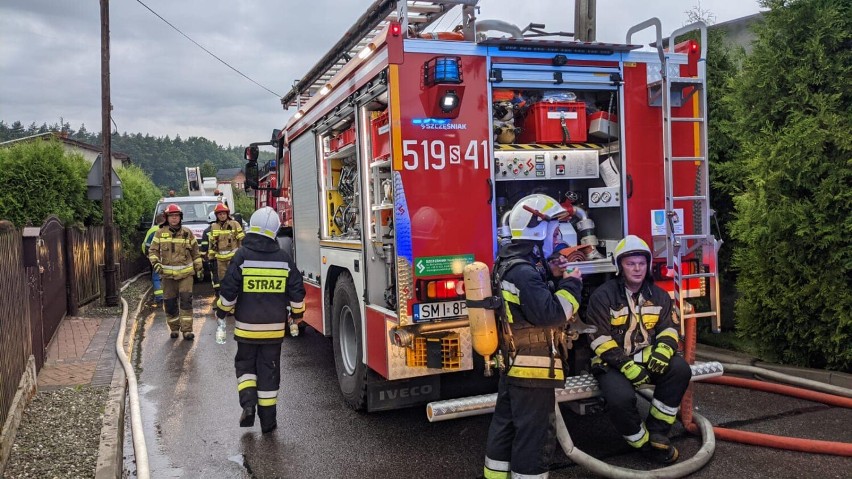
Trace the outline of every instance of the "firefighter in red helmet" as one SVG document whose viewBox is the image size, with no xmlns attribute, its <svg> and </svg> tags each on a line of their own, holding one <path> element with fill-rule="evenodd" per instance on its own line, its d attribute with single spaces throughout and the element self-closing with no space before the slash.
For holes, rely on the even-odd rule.
<svg viewBox="0 0 852 479">
<path fill-rule="evenodd" d="M 553 198 L 539 193 L 522 198 L 512 209 L 508 219 L 512 242 L 500 246 L 492 280 L 501 286 L 504 306 L 501 347 L 506 355 L 506 370 L 499 379 L 497 401 L 488 433 L 484 471 L 484 478 L 547 477 L 550 457 L 555 447 L 555 429 L 551 419 L 555 408 L 555 388 L 563 387 L 565 382 L 563 362 L 567 360 L 564 331 L 578 309 L 582 283 L 580 271 L 558 260 L 550 263 L 547 250 L 554 249 L 545 241 L 552 241 L 548 234 L 550 224 L 567 215 L 566 210 Z"/>
<path fill-rule="evenodd" d="M 220 278 L 224 278 L 227 268 L 245 236 L 241 224 L 230 217 L 230 211 L 226 203 L 218 203 L 213 210 L 217 220 L 211 225 L 209 241 L 208 259 L 210 264 L 213 281 L 214 294 L 218 295 Z"/>
<path fill-rule="evenodd" d="M 187 341 L 195 338 L 192 328 L 193 318 L 192 300 L 193 286 L 193 276 L 203 277 L 202 259 L 200 255 L 197 241 L 191 230 L 181 224 L 183 217 L 182 209 L 177 204 L 169 204 L 163 212 L 165 220 L 154 235 L 148 254 L 153 270 L 160 274 L 162 278 L 164 303 L 171 338 L 177 338 L 180 332 Z"/>
<path fill-rule="evenodd" d="M 674 463 L 678 457 L 678 451 L 670 442 L 668 434 L 677 414 L 681 400 L 691 380 L 691 369 L 684 359 L 678 355 L 679 333 L 672 316 L 672 304 L 668 293 L 654 284 L 649 271 L 652 255 L 647 243 L 637 236 L 628 235 L 617 244 L 613 256 L 618 275 L 602 285 L 591 295 L 587 309 L 587 321 L 598 328 L 591 336 L 591 346 L 596 355 L 592 363 L 592 372 L 596 377 L 607 404 L 608 414 L 614 426 L 630 445 L 648 454 L 652 460 L 662 463 Z M 635 390 L 647 384 L 656 386 L 648 418 L 643 422 L 638 411 Z"/>
</svg>

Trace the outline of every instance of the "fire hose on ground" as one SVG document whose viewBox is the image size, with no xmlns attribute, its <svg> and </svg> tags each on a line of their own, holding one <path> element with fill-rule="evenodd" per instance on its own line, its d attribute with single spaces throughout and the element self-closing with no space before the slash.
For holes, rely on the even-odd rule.
<svg viewBox="0 0 852 479">
<path fill-rule="evenodd" d="M 150 477 L 147 448 L 143 431 L 136 376 L 124 350 L 124 340 L 128 310 L 128 303 L 122 296 L 122 315 L 115 346 L 117 356 L 124 370 L 127 382 L 130 408 L 132 441 L 136 460 L 136 476 L 141 479 L 146 479 Z M 134 313 L 134 320 L 141 309 L 142 301 L 151 289 L 149 286 L 140 296 L 140 300 Z M 120 292 L 124 291 L 128 286 L 147 273 L 142 273 L 127 281 L 121 288 Z"/>
</svg>

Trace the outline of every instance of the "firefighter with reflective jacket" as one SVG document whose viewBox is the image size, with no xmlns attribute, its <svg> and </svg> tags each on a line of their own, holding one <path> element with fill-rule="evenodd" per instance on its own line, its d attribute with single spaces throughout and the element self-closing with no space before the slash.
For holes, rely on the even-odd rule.
<svg viewBox="0 0 852 479">
<path fill-rule="evenodd" d="M 142 246 L 143 255 L 148 256 L 150 246 L 152 243 L 154 235 L 159 229 L 164 221 L 162 213 L 155 218 L 155 224 L 150 227 L 146 233 Z M 151 275 L 152 285 L 154 292 L 154 302 L 157 307 L 161 306 L 163 302 L 163 290 L 160 276 L 158 272 L 152 269 Z"/>
<path fill-rule="evenodd" d="M 534 477 L 546 479 L 551 455 L 555 447 L 555 429 L 552 422 L 555 409 L 554 389 L 565 386 L 563 360 L 567 360 L 563 333 L 579 306 L 577 301 L 583 288 L 579 269 L 568 269 L 566 263 L 547 261 L 553 246 L 548 234 L 548 223 L 568 215 L 557 201 L 547 195 L 535 194 L 521 199 L 512 209 L 508 219 L 512 241 L 501 246 L 494 268 L 494 282 L 501 286 L 504 308 L 501 329 L 501 349 L 508 354 L 507 368 L 499 380 L 497 402 L 488 434 L 484 472 L 484 478 Z M 548 282 L 548 272 L 552 280 L 553 288 Z"/>
<path fill-rule="evenodd" d="M 181 208 L 175 204 L 170 204 L 164 210 L 165 220 L 154 235 L 148 254 L 153 270 L 161 275 L 163 284 L 165 310 L 167 317 L 167 322 L 172 338 L 177 338 L 179 330 L 185 339 L 190 340 L 195 338 L 192 330 L 193 316 L 192 301 L 193 287 L 193 276 L 203 277 L 203 267 L 197 241 L 190 229 L 181 225 L 183 214 Z"/>
<path fill-rule="evenodd" d="M 235 317 L 234 337 L 237 342 L 235 365 L 241 410 L 240 427 L 253 427 L 256 412 L 260 419 L 262 433 L 268 433 L 276 428 L 276 406 L 280 377 L 280 362 L 281 347 L 288 322 L 288 314 L 293 321 L 301 322 L 305 308 L 305 292 L 302 276 L 288 252 L 281 250 L 275 238 L 280 224 L 278 214 L 271 207 L 262 207 L 251 216 L 248 232 L 242 247 L 237 251 L 221 283 L 221 293 L 216 305 L 218 318 L 223 319 L 233 310 Z"/>
<path fill-rule="evenodd" d="M 199 242 L 199 250 L 203 260 L 208 258 L 209 250 L 210 234 L 212 230 L 212 226 L 216 221 L 216 213 L 212 210 L 208 215 L 207 221 L 208 227 L 202 232 L 202 236 Z M 211 274 L 211 278 L 212 280 L 214 263 L 209 261 L 208 262 L 208 267 Z"/>
<path fill-rule="evenodd" d="M 230 217 L 229 207 L 223 203 L 218 203 L 214 209 L 216 220 L 211 226 L 208 255 L 213 281 L 214 292 L 218 295 L 220 280 L 224 276 L 229 264 L 245 236 L 241 224 Z"/>
<path fill-rule="evenodd" d="M 676 417 L 681 400 L 691 380 L 691 369 L 684 359 L 678 355 L 679 332 L 672 318 L 672 304 L 668 293 L 654 284 L 650 274 L 651 250 L 643 240 L 633 235 L 628 235 L 617 244 L 613 256 L 618 275 L 596 289 L 590 298 L 587 308 L 587 322 L 597 326 L 597 331 L 591 334 L 591 346 L 596 355 L 592 368 L 607 404 L 609 417 L 617 430 L 630 445 L 650 455 L 653 460 L 663 463 L 674 463 L 678 457 L 678 452 L 667 436 Z M 643 422 L 637 409 L 635 389 L 648 384 L 656 386 L 647 421 Z"/>
</svg>

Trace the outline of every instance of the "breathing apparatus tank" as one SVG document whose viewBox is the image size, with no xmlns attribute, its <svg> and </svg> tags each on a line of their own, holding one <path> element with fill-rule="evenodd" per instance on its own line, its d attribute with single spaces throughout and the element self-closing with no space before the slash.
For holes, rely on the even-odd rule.
<svg viewBox="0 0 852 479">
<path fill-rule="evenodd" d="M 475 352 L 483 357 L 485 362 L 485 369 L 484 373 L 486 377 L 491 376 L 492 357 L 498 348 L 498 334 L 494 310 L 483 307 L 473 307 L 468 305 L 468 314 L 473 348 Z M 489 269 L 483 262 L 473 262 L 465 266 L 463 271 L 465 292 L 466 299 L 472 302 L 483 301 L 492 297 L 491 281 Z"/>
</svg>

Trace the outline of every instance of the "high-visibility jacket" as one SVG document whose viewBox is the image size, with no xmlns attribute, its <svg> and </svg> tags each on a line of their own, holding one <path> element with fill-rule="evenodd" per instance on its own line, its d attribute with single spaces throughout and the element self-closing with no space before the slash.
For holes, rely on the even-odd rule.
<svg viewBox="0 0 852 479">
<path fill-rule="evenodd" d="M 245 236 L 245 234 L 239 222 L 229 219 L 224 222 L 215 222 L 211 225 L 208 258 L 220 261 L 226 261 L 232 259 Z"/>
<path fill-rule="evenodd" d="M 536 266 L 537 260 L 524 244 L 509 244 L 501 247 L 495 272 L 500 282 L 505 309 L 505 317 L 500 319 L 508 322 L 510 334 L 503 334 L 503 346 L 510 351 L 507 374 L 507 381 L 511 384 L 528 387 L 563 387 L 565 379 L 562 361 L 566 359 L 560 356 L 560 345 L 565 328 L 579 306 L 577 299 L 582 287 L 581 280 L 574 278 L 559 278 L 556 283 L 556 292 L 552 291 L 548 285 L 544 269 Z"/>
<path fill-rule="evenodd" d="M 619 369 L 630 360 L 640 363 L 646 363 L 652 349 L 659 342 L 665 342 L 676 351 L 678 347 L 679 332 L 672 318 L 672 304 L 669 295 L 662 289 L 646 278 L 636 295 L 629 293 L 622 278 L 619 277 L 608 281 L 596 289 L 590 297 L 586 312 L 587 322 L 597 327 L 597 331 L 591 334 L 591 346 L 597 356 L 609 366 Z"/>
<path fill-rule="evenodd" d="M 220 282 L 220 295 L 216 306 L 223 311 L 234 311 L 235 321 L 234 337 L 239 342 L 267 344 L 283 342 L 288 318 L 287 308 L 290 307 L 290 317 L 295 320 L 300 320 L 305 310 L 305 290 L 301 273 L 296 267 L 288 252 L 282 251 L 275 240 L 258 234 L 249 234 L 233 258 L 225 276 Z"/>
<path fill-rule="evenodd" d="M 212 229 L 212 225 L 203 231 L 201 240 L 199 243 L 199 249 L 201 254 L 204 259 L 208 258 L 210 235 Z"/>
<path fill-rule="evenodd" d="M 160 226 L 155 224 L 149 228 L 145 235 L 145 239 L 144 240 L 141 247 L 143 253 L 146 257 L 148 255 L 148 251 L 153 240 L 154 234 L 159 230 Z"/>
<path fill-rule="evenodd" d="M 164 225 L 155 232 L 148 254 L 149 261 L 153 264 L 160 263 L 163 267 L 161 275 L 164 279 L 170 279 L 179 280 L 193 275 L 202 269 L 202 260 L 199 252 L 197 240 L 188 228 L 181 226 L 176 230 L 172 230 L 168 225 Z"/>
</svg>

